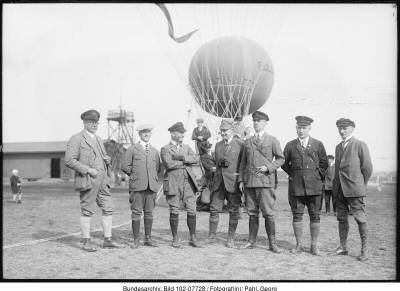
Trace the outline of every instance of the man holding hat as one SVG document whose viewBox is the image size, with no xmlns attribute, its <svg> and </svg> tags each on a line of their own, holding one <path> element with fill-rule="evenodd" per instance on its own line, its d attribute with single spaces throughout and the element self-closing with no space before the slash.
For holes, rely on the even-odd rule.
<svg viewBox="0 0 400 291">
<path fill-rule="evenodd" d="M 323 181 L 325 171 L 328 165 L 326 152 L 322 142 L 309 136 L 313 119 L 306 116 L 298 116 L 295 118 L 297 122 L 296 129 L 298 138 L 287 143 L 284 149 L 285 162 L 282 168 L 289 176 L 288 193 L 289 191 L 289 202 L 293 216 L 293 227 L 296 240 L 296 247 L 290 252 L 297 253 L 303 251 L 302 243 L 303 225 L 303 216 L 306 205 L 310 219 L 311 247 L 311 254 L 315 255 L 319 255 L 319 251 L 317 245 L 320 227 L 320 209 L 322 201 Z"/>
<path fill-rule="evenodd" d="M 195 127 L 192 133 L 192 140 L 195 140 L 196 142 L 197 150 L 199 150 L 202 145 L 206 144 L 207 140 L 211 137 L 211 134 L 207 127 L 204 126 L 204 119 L 202 118 L 198 118 L 196 119 L 197 125 L 196 129 Z"/>
<path fill-rule="evenodd" d="M 151 238 L 151 233 L 153 221 L 153 211 L 155 207 L 157 191 L 158 191 L 158 174 L 161 173 L 161 163 L 158 151 L 149 143 L 152 133 L 153 125 L 145 124 L 137 127 L 140 138 L 139 142 L 129 147 L 125 153 L 122 162 L 122 170 L 130 177 L 129 182 L 129 200 L 131 207 L 132 229 L 134 238 L 134 242 L 131 248 L 138 248 L 140 244 L 139 236 L 140 228 L 140 216 L 144 210 L 144 221 L 145 239 L 144 246 L 159 247 Z"/>
<path fill-rule="evenodd" d="M 249 216 L 249 242 L 243 247 L 251 249 L 255 247 L 259 224 L 259 211 L 261 210 L 262 214 L 265 219 L 265 228 L 268 236 L 269 244 L 269 249 L 273 252 L 278 253 L 281 251 L 276 247 L 275 236 L 274 207 L 276 198 L 275 191 L 277 184 L 276 170 L 284 164 L 284 157 L 278 140 L 265 132 L 266 123 L 269 119 L 268 115 L 259 111 L 257 111 L 252 114 L 255 135 L 245 141 L 244 148 L 241 160 L 239 176 L 239 187 L 241 191 L 245 193 L 246 203 Z"/>
<path fill-rule="evenodd" d="M 337 127 L 342 140 L 336 147 L 335 154 L 336 158 L 335 165 L 335 173 L 332 190 L 334 199 L 336 200 L 338 214 L 337 219 L 339 223 L 339 231 L 340 245 L 333 254 L 338 255 L 348 255 L 347 244 L 347 239 L 349 230 L 348 215 L 352 214 L 358 225 L 361 241 L 361 255 L 357 258 L 361 261 L 368 260 L 367 247 L 367 220 L 365 212 L 366 200 L 366 190 L 368 181 L 372 174 L 373 168 L 368 148 L 364 142 L 353 137 L 353 131 L 355 127 L 355 122 L 349 119 L 342 118 L 336 121 Z"/>
<path fill-rule="evenodd" d="M 228 202 L 229 220 L 228 236 L 226 244 L 226 247 L 230 248 L 234 248 L 234 237 L 240 215 L 241 193 L 238 186 L 239 170 L 240 163 L 243 150 L 243 143 L 238 139 L 233 137 L 234 131 L 234 125 L 232 120 L 223 119 L 221 122 L 220 128 L 222 140 L 217 143 L 215 149 L 216 170 L 212 189 L 209 224 L 209 242 L 212 242 L 216 240 L 216 233 L 219 221 L 219 213 L 221 213 L 225 198 Z"/>
<path fill-rule="evenodd" d="M 80 192 L 80 199 L 81 213 L 80 222 L 83 239 L 82 249 L 89 252 L 97 251 L 90 239 L 90 222 L 95 210 L 95 203 L 102 209 L 102 224 L 104 232 L 104 239 L 103 248 L 116 248 L 120 246 L 112 241 L 112 225 L 113 203 L 110 192 L 111 184 L 111 172 L 110 167 L 111 159 L 106 153 L 103 143 L 100 137 L 94 134 L 98 128 L 99 112 L 95 110 L 89 110 L 81 114 L 81 119 L 83 120 L 84 130 L 71 137 L 67 144 L 65 159 L 66 166 L 75 170 L 75 189 Z"/>
<path fill-rule="evenodd" d="M 198 157 L 189 146 L 183 143 L 184 133 L 186 131 L 182 122 L 177 122 L 168 129 L 171 135 L 171 140 L 169 144 L 161 148 L 161 159 L 166 169 L 163 184 L 164 193 L 170 210 L 170 225 L 173 238 L 172 246 L 176 248 L 181 248 L 178 237 L 179 207 L 182 202 L 187 212 L 187 225 L 189 229 L 190 237 L 189 245 L 193 247 L 200 247 L 196 238 L 196 200 L 195 193 L 200 190 L 197 185 L 195 176 L 192 170 L 192 165 L 198 163 Z"/>
</svg>

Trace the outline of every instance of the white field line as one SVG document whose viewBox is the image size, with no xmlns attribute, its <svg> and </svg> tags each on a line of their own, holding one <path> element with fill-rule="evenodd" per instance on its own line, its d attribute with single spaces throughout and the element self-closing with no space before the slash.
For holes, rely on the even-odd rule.
<svg viewBox="0 0 400 291">
<path fill-rule="evenodd" d="M 24 242 L 5 246 L 3 246 L 3 250 L 16 247 L 31 245 L 55 240 L 67 237 L 73 236 L 77 236 L 81 234 L 81 232 L 73 232 L 75 233 L 71 233 L 63 235 L 41 239 Z M 157 193 L 156 203 L 159 200 L 163 192 L 163 187 L 162 185 Z M 129 220 L 125 222 L 118 225 L 113 226 L 112 228 L 118 228 L 126 225 L 132 222 Z M 99 228 L 90 231 L 94 231 L 94 232 L 103 230 L 101 229 L 103 228 Z M 142 219 L 143 215 L 143 213 L 141 217 Z"/>
</svg>

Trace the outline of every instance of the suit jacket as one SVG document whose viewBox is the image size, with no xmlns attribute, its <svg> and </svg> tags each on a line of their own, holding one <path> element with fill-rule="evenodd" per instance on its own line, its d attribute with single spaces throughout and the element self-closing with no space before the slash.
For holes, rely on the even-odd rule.
<svg viewBox="0 0 400 291">
<path fill-rule="evenodd" d="M 243 144 L 240 140 L 233 137 L 231 141 L 226 147 L 223 140 L 218 142 L 215 147 L 216 169 L 212 190 L 215 191 L 219 189 L 221 183 L 224 183 L 226 190 L 231 193 L 236 193 L 240 192 L 238 187 L 239 171 L 240 164 L 243 151 Z M 227 167 L 219 167 L 218 165 L 222 160 L 226 160 L 230 165 Z"/>
<path fill-rule="evenodd" d="M 280 167 L 284 164 L 284 156 L 278 140 L 274 137 L 265 133 L 264 134 L 258 143 L 255 135 L 254 136 L 244 141 L 244 148 L 240 165 L 239 178 L 239 182 L 244 182 L 245 186 L 253 188 L 256 187 L 276 187 L 276 169 Z M 255 172 L 255 168 L 264 165 L 268 167 L 268 171 L 262 175 L 258 177 Z"/>
<path fill-rule="evenodd" d="M 288 142 L 284 149 L 285 162 L 282 168 L 289 176 L 289 195 L 295 196 L 322 195 L 323 182 L 325 171 L 328 165 L 326 152 L 322 142 L 309 136 L 308 146 L 304 150 L 298 138 L 289 142 Z"/>
<path fill-rule="evenodd" d="M 372 174 L 373 168 L 368 148 L 364 142 L 352 137 L 343 151 L 341 143 L 336 146 L 335 155 L 336 158 L 335 163 L 335 174 L 332 191 L 334 196 L 338 194 L 339 186 L 341 186 L 344 197 L 359 197 L 366 196 L 366 186 Z"/>
<path fill-rule="evenodd" d="M 203 126 L 201 132 L 196 126 L 194 129 L 192 133 L 192 140 L 200 141 L 196 138 L 199 136 L 201 136 L 203 137 L 201 141 L 204 141 L 211 137 L 211 134 L 207 127 Z"/>
<path fill-rule="evenodd" d="M 92 188 L 92 184 L 91 179 L 96 179 L 90 177 L 87 171 L 92 166 L 97 154 L 97 147 L 92 138 L 84 130 L 71 137 L 67 144 L 67 147 L 65 157 L 65 165 L 75 171 L 75 190 L 80 191 L 88 190 Z M 103 160 L 106 158 L 109 159 L 111 158 L 107 155 L 104 147 L 103 142 L 99 136 L 95 135 L 96 140 L 100 146 L 100 154 Z M 107 173 L 106 178 L 106 183 L 110 188 L 111 184 L 111 169 L 107 163 L 106 170 Z"/>
<path fill-rule="evenodd" d="M 188 175 L 188 179 L 192 181 L 197 191 L 199 191 L 199 188 L 197 184 L 196 178 L 192 170 L 191 165 L 199 162 L 198 156 L 194 152 L 188 145 L 182 144 L 181 148 L 178 150 L 174 144 L 170 143 L 165 146 L 161 148 L 161 159 L 164 166 L 166 170 L 164 176 L 163 184 L 164 194 L 169 195 L 175 195 L 179 194 L 179 188 L 182 184 L 181 183 L 184 175 Z M 184 161 L 175 160 L 171 159 L 173 154 L 178 155 L 184 155 Z"/>
<path fill-rule="evenodd" d="M 158 152 L 153 146 L 149 145 L 149 152 L 147 156 L 144 148 L 140 143 L 136 143 L 128 148 L 124 154 L 122 161 L 122 165 L 121 169 L 130 177 L 129 184 L 129 191 L 144 191 L 148 188 L 154 192 L 158 192 L 158 175 L 161 171 L 161 166 L 160 157 Z"/>
<path fill-rule="evenodd" d="M 331 165 L 333 166 L 328 166 L 328 167 L 325 173 L 325 178 L 324 182 L 325 190 L 332 190 L 333 181 L 335 173 L 335 165 Z"/>
</svg>

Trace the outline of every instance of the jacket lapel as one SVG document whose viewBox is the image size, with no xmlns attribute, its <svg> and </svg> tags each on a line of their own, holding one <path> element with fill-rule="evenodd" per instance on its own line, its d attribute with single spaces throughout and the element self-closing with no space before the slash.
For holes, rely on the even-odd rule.
<svg viewBox="0 0 400 291">
<path fill-rule="evenodd" d="M 145 155 L 145 151 L 142 145 L 141 145 L 139 142 L 135 144 L 135 147 L 137 150 Z"/>
<path fill-rule="evenodd" d="M 85 141 L 95 152 L 95 149 L 96 145 L 94 144 L 95 140 L 89 136 L 87 132 L 84 129 L 83 134 L 83 136 L 85 140 Z"/>
<path fill-rule="evenodd" d="M 171 142 L 170 141 L 169 147 L 171 152 L 176 153 L 178 152 L 178 150 L 176 146 Z"/>
<path fill-rule="evenodd" d="M 300 152 L 298 153 L 303 154 L 304 152 L 304 150 L 302 146 L 301 147 L 301 143 L 299 139 L 297 137 L 296 142 L 296 149 Z"/>
</svg>

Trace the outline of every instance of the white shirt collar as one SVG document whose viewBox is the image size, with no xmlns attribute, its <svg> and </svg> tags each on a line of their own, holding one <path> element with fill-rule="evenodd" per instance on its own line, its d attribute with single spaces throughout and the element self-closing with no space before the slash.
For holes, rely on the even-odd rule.
<svg viewBox="0 0 400 291">
<path fill-rule="evenodd" d="M 353 136 L 351 135 L 347 137 L 343 140 L 341 141 L 347 143 Z"/>
<path fill-rule="evenodd" d="M 306 145 L 307 145 L 309 141 L 309 137 L 311 136 L 306 136 L 308 137 L 301 139 L 300 137 L 299 140 L 300 142 L 305 144 Z"/>
<path fill-rule="evenodd" d="M 260 131 L 258 134 L 257 132 L 253 135 L 257 138 L 261 138 L 264 134 L 264 131 Z"/>
<path fill-rule="evenodd" d="M 86 132 L 91 138 L 95 138 L 95 134 L 92 133 L 85 129 Z"/>
<path fill-rule="evenodd" d="M 175 146 L 179 148 L 181 145 L 182 147 L 182 145 L 172 140 L 171 139 L 171 143 Z"/>
<path fill-rule="evenodd" d="M 228 141 L 223 140 L 225 141 L 223 142 L 228 144 L 232 141 L 233 137 L 232 135 L 228 140 Z"/>
<path fill-rule="evenodd" d="M 139 144 L 141 144 L 145 150 L 146 144 L 149 145 L 149 142 L 147 142 L 147 143 L 140 139 L 139 142 Z"/>
</svg>

